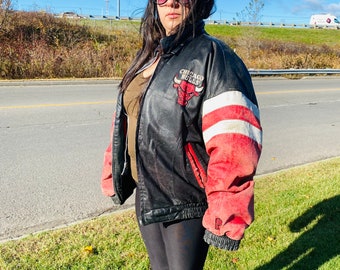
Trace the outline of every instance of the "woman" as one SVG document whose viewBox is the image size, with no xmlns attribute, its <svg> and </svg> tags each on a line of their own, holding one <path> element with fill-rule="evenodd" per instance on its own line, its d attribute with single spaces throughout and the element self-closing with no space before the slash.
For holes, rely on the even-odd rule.
<svg viewBox="0 0 340 270">
<path fill-rule="evenodd" d="M 142 20 L 141 31 L 144 44 L 121 82 L 113 124 L 111 145 L 106 149 L 102 179 L 102 189 L 104 194 L 113 198 L 116 203 L 121 204 L 131 195 L 136 186 L 136 212 L 141 233 L 148 252 L 152 269 L 202 269 L 205 261 L 209 245 L 228 250 L 237 250 L 246 229 L 254 219 L 253 180 L 262 146 L 262 133 L 257 102 L 250 76 L 242 61 L 222 42 L 205 33 L 203 20 L 211 15 L 215 0 L 149 0 Z"/>
</svg>

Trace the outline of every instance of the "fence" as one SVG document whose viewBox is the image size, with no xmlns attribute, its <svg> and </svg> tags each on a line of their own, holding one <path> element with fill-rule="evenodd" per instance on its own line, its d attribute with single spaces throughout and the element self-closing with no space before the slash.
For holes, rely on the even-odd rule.
<svg viewBox="0 0 340 270">
<path fill-rule="evenodd" d="M 336 29 L 340 29 L 340 26 L 322 26 L 316 27 L 312 25 L 303 23 L 283 23 L 263 22 L 259 22 L 255 23 L 249 22 L 231 21 L 223 20 L 206 20 L 206 23 L 209 24 L 231 25 L 238 26 L 238 25 L 243 26 L 254 26 L 269 27 L 273 27 L 300 28 L 321 28 Z"/>
<path fill-rule="evenodd" d="M 292 75 L 325 75 L 340 74 L 340 69 L 268 69 L 249 69 L 250 74 L 253 76 L 263 76 Z"/>
</svg>

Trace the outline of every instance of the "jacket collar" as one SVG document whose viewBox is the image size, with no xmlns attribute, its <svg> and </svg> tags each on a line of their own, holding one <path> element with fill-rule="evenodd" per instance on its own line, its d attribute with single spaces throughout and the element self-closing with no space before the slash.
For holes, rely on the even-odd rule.
<svg viewBox="0 0 340 270">
<path fill-rule="evenodd" d="M 181 50 L 184 45 L 190 41 L 195 37 L 200 35 L 205 32 L 204 28 L 205 24 L 204 21 L 200 21 L 195 24 L 195 25 L 191 24 L 187 25 L 184 30 L 182 35 L 178 38 L 177 39 L 177 34 L 165 37 L 160 40 L 160 45 L 164 54 L 175 54 Z"/>
</svg>

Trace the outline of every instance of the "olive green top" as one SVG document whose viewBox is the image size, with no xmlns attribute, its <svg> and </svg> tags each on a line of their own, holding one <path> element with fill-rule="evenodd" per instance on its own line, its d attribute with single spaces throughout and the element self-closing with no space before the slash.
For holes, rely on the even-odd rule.
<svg viewBox="0 0 340 270">
<path fill-rule="evenodd" d="M 144 78 L 142 72 L 135 77 L 127 88 L 124 94 L 123 100 L 124 108 L 128 116 L 128 132 L 127 136 L 128 140 L 128 153 L 130 157 L 131 163 L 131 170 L 133 178 L 138 181 L 136 161 L 135 142 L 136 144 L 136 131 L 138 114 L 139 110 L 140 102 L 141 95 L 146 86 L 148 82 L 149 78 Z"/>
</svg>

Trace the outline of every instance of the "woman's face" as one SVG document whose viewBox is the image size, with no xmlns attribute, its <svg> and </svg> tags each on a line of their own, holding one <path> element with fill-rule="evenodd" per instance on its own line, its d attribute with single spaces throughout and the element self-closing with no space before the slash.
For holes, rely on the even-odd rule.
<svg viewBox="0 0 340 270">
<path fill-rule="evenodd" d="M 167 0 L 165 3 L 161 4 L 157 4 L 157 8 L 160 20 L 163 26 L 166 31 L 166 35 L 168 36 L 172 34 L 174 34 L 174 29 L 175 31 L 177 26 L 178 26 L 185 20 L 189 13 L 189 4 L 190 0 L 178 0 L 180 1 L 172 0 Z M 157 3 L 161 3 L 165 1 L 166 0 L 157 0 Z"/>
</svg>

